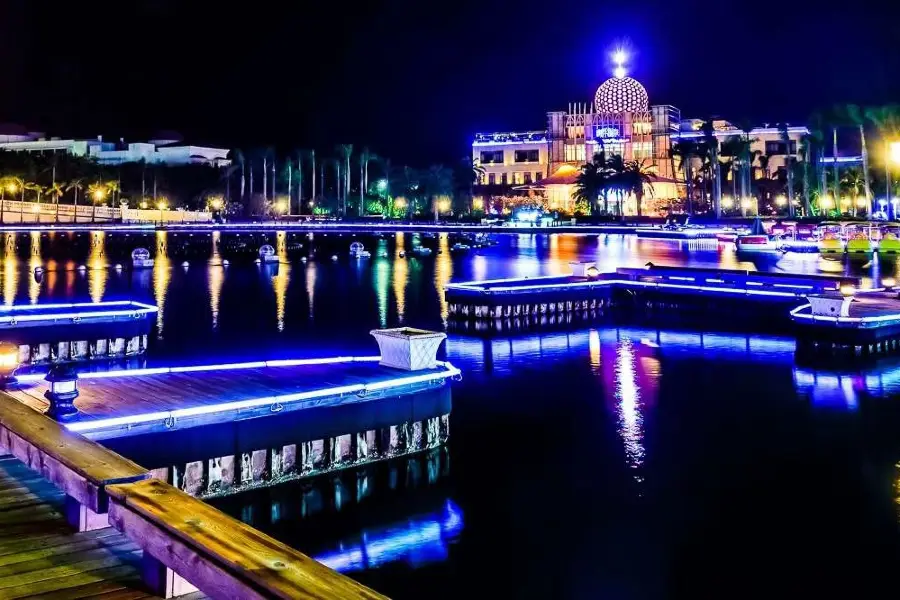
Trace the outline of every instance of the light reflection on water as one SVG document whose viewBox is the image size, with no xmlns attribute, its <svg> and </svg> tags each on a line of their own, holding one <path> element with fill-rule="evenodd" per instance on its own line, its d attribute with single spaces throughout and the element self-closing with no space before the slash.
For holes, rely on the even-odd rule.
<svg viewBox="0 0 900 600">
<path fill-rule="evenodd" d="M 377 568 L 391 563 L 402 562 L 412 567 L 420 567 L 431 563 L 445 561 L 448 557 L 448 548 L 459 536 L 463 528 L 463 515 L 461 509 L 448 499 L 441 511 L 427 515 L 413 515 L 399 522 L 387 526 L 363 530 L 360 535 L 350 539 L 342 540 L 338 548 L 315 556 L 316 560 L 340 572 L 350 572 Z"/>
<path fill-rule="evenodd" d="M 900 363 L 890 361 L 858 370 L 796 366 L 792 338 L 649 328 L 597 326 L 579 331 L 478 339 L 450 335 L 446 357 L 466 373 L 454 389 L 450 451 L 463 467 L 452 476 L 452 497 L 467 518 L 466 528 L 451 553 L 440 547 L 419 553 L 447 512 L 430 514 L 435 505 L 401 510 L 385 522 L 351 524 L 342 544 L 326 546 L 341 564 L 377 571 L 382 564 L 370 556 L 397 556 L 401 562 L 420 568 L 423 556 L 450 564 L 440 586 L 457 578 L 471 589 L 473 564 L 486 556 L 512 561 L 520 572 L 546 570 L 548 577 L 579 578 L 570 565 L 586 559 L 597 570 L 623 547 L 642 552 L 666 545 L 662 535 L 644 547 L 638 541 L 654 519 L 665 520 L 668 515 L 627 514 L 662 506 L 691 514 L 696 523 L 727 530 L 739 520 L 710 520 L 717 510 L 701 511 L 739 501 L 728 489 L 780 506 L 786 485 L 803 507 L 828 505 L 828 519 L 852 520 L 826 497 L 798 492 L 797 478 L 820 456 L 831 461 L 851 453 L 844 472 L 860 472 L 852 462 L 866 451 L 857 427 L 846 426 L 837 442 L 820 433 L 821 421 L 843 425 L 873 410 L 870 399 L 900 396 Z M 440 329 L 448 313 L 439 288 L 444 282 L 565 272 L 571 260 L 595 260 L 602 269 L 656 263 L 818 273 L 849 273 L 871 278 L 896 273 L 896 261 L 861 263 L 830 261 L 813 254 L 745 260 L 726 247 L 669 243 L 618 236 L 503 236 L 496 247 L 464 254 L 450 253 L 453 236 L 419 240 L 443 250 L 429 258 L 397 258 L 397 250 L 414 238 L 409 234 L 362 240 L 374 257 L 353 263 L 346 257 L 350 238 L 327 238 L 328 246 L 304 264 L 280 243 L 277 273 L 232 256 L 225 270 L 220 251 L 189 257 L 191 269 L 180 269 L 183 258 L 160 231 L 154 268 L 132 273 L 75 271 L 78 264 L 126 262 L 113 253 L 120 238 L 109 233 L 79 256 L 51 255 L 51 237 L 38 240 L 39 253 L 25 251 L 30 235 L 19 235 L 20 254 L 14 254 L 15 235 L 5 234 L 1 291 L 4 303 L 137 296 L 159 304 L 158 339 L 151 342 L 150 360 L 165 364 L 174 357 L 207 361 L 222 356 L 245 358 L 277 350 L 291 356 L 374 350 L 368 329 L 406 324 Z M 562 558 L 546 561 L 531 558 L 530 538 L 552 538 L 559 529 L 571 533 L 554 548 Z M 759 466 L 779 485 L 742 486 L 733 463 Z M 537 430 L 542 437 L 540 450 L 484 466 L 491 456 L 507 457 Z M 800 448 L 801 468 L 760 457 L 784 455 Z M 891 481 L 900 452 L 890 445 L 887 474 L 880 481 Z M 29 272 L 39 258 L 48 271 L 39 286 Z M 706 483 L 711 472 L 729 482 L 711 492 Z M 406 596 L 427 598 L 429 589 L 414 588 Z M 839 468 L 834 475 L 841 484 L 855 485 Z M 399 575 L 391 592 L 402 591 L 408 580 Z M 625 562 L 613 567 L 638 578 Z M 697 565 L 709 557 L 694 550 Z"/>
</svg>

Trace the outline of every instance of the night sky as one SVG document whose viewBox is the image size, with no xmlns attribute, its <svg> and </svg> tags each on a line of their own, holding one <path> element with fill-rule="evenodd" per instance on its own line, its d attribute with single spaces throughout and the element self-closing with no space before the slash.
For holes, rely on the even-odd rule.
<svg viewBox="0 0 900 600">
<path fill-rule="evenodd" d="M 56 135 L 124 137 L 133 140 L 163 128 L 179 131 L 191 142 L 249 147 L 272 144 L 282 149 L 314 147 L 327 152 L 336 143 L 351 143 L 417 166 L 464 156 L 474 131 L 544 128 L 546 111 L 565 109 L 569 101 L 590 101 L 598 84 L 610 74 L 609 54 L 619 43 L 629 46 L 635 59 L 631 72 L 646 85 L 652 103 L 673 104 L 692 117 L 714 115 L 736 120 L 801 123 L 813 110 L 841 102 L 868 104 L 900 101 L 900 3 L 863 0 L 842 3 L 817 1 L 743 2 L 686 0 L 623 2 L 549 0 L 430 2 L 407 0 L 375 0 L 367 2 L 152 0 L 53 2 L 46 0 L 0 0 L 0 65 L 0 122 L 16 122 Z"/>
</svg>

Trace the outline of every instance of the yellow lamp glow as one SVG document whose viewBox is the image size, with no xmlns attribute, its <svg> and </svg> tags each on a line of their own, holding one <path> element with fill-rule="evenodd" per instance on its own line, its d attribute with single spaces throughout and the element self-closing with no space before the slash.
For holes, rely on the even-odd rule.
<svg viewBox="0 0 900 600">
<path fill-rule="evenodd" d="M 438 208 L 440 212 L 445 212 L 449 211 L 450 208 L 450 204 L 449 200 L 443 200 L 438 203 Z"/>
<path fill-rule="evenodd" d="M 834 207 L 834 203 L 830 195 L 824 195 L 821 200 L 821 204 L 822 208 L 829 209 Z"/>
<path fill-rule="evenodd" d="M 900 164 L 900 141 L 896 141 L 889 144 L 889 152 L 890 160 L 896 164 Z"/>
<path fill-rule="evenodd" d="M 143 209 L 147 209 L 148 205 L 149 204 L 145 201 L 142 201 L 140 204 L 140 208 Z"/>
<path fill-rule="evenodd" d="M 167 203 L 163 201 L 161 201 L 157 204 L 157 208 L 160 210 L 164 210 L 167 209 Z"/>
<path fill-rule="evenodd" d="M 884 277 L 886 278 L 882 278 L 881 282 L 883 287 L 888 288 L 893 288 L 896 284 L 895 279 L 890 277 Z"/>
<path fill-rule="evenodd" d="M 868 205 L 868 201 L 863 197 L 858 197 L 856 200 L 856 206 L 859 208 L 864 208 Z"/>
<path fill-rule="evenodd" d="M 743 210 L 748 210 L 751 208 L 752 204 L 750 200 L 751 199 L 744 198 L 741 202 L 741 206 Z"/>
<path fill-rule="evenodd" d="M 734 206 L 734 202 L 732 198 L 728 196 L 726 196 L 722 198 L 721 203 L 722 207 L 728 209 L 732 208 Z"/>
<path fill-rule="evenodd" d="M 778 206 L 785 206 L 787 203 L 787 199 L 784 195 L 780 195 L 776 197 L 775 201 Z"/>
<path fill-rule="evenodd" d="M 853 285 L 843 285 L 839 288 L 842 295 L 847 297 L 855 295 L 856 289 Z"/>
<path fill-rule="evenodd" d="M 482 198 L 475 198 L 473 201 L 473 209 L 476 210 L 482 210 L 484 206 L 484 202 Z"/>
<path fill-rule="evenodd" d="M 281 200 L 283 201 L 280 201 L 276 202 L 275 207 L 276 211 L 280 213 L 284 213 L 287 209 L 287 205 L 286 201 Z"/>
<path fill-rule="evenodd" d="M 0 372 L 5 373 L 10 373 L 16 369 L 19 365 L 19 350 L 18 346 L 9 342 L 2 342 L 0 345 Z"/>
<path fill-rule="evenodd" d="M 7 190 L 11 193 L 16 193 L 18 188 L 16 184 L 15 183 L 11 183 L 7 186 Z"/>
</svg>

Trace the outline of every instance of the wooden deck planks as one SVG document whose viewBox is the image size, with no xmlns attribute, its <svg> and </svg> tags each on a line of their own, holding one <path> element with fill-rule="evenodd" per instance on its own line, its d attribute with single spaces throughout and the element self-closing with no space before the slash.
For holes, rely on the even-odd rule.
<svg viewBox="0 0 900 600">
<path fill-rule="evenodd" d="M 312 365 L 149 375 L 115 378 L 82 379 L 79 383 L 80 394 L 75 403 L 81 413 L 80 420 L 162 412 L 183 408 L 296 393 L 339 386 L 372 383 L 404 376 L 405 372 L 381 366 L 375 361 L 319 365 Z M 23 383 L 18 389 L 11 389 L 8 393 L 24 404 L 41 411 L 48 405 L 43 398 L 46 382 Z"/>
<path fill-rule="evenodd" d="M 16 459 L 0 456 L 0 599 L 39 598 L 49 600 L 73 600 L 81 598 L 95 598 L 107 600 L 134 600 L 154 597 L 147 592 L 140 580 L 139 562 L 142 554 L 137 545 L 112 528 L 76 533 L 68 526 L 62 514 L 63 494 Z M 194 600 L 206 597 L 195 594 Z"/>
</svg>

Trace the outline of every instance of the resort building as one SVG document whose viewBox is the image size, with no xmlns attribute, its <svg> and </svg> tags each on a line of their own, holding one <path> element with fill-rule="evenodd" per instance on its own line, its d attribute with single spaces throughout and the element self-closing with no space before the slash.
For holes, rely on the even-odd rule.
<svg viewBox="0 0 900 600">
<path fill-rule="evenodd" d="M 651 172 L 652 188 L 644 197 L 644 214 L 652 214 L 648 200 L 653 199 L 655 206 L 666 206 L 686 197 L 685 170 L 672 149 L 676 142 L 692 139 L 704 140 L 703 119 L 682 119 L 679 109 L 670 105 L 650 105 L 647 91 L 640 82 L 626 75 L 620 63 L 615 74 L 600 85 L 591 103 L 571 103 L 567 110 L 547 112 L 548 130 L 517 133 L 476 134 L 472 147 L 473 160 L 484 169 L 475 194 L 481 193 L 482 201 L 513 196 L 537 196 L 551 210 L 573 213 L 575 184 L 583 165 L 603 150 L 607 156 L 620 155 L 626 161 L 639 161 Z M 725 120 L 715 120 L 712 124 L 714 136 L 719 142 L 720 157 L 725 161 L 729 138 L 750 139 L 752 156 L 766 156 L 754 177 L 761 177 L 784 167 L 789 156 L 797 156 L 800 138 L 809 133 L 806 127 L 787 127 L 787 140 L 782 128 L 764 126 L 746 132 Z M 621 198 L 621 210 L 626 214 L 636 214 L 635 198 Z M 695 157 L 690 168 L 691 177 L 695 177 L 702 163 Z M 723 169 L 723 191 L 732 175 Z"/>
<path fill-rule="evenodd" d="M 227 166 L 230 162 L 227 149 L 184 144 L 180 137 L 176 134 L 167 133 L 146 142 L 125 143 L 122 139 L 118 143 L 105 141 L 102 136 L 92 139 L 65 139 L 57 137 L 47 137 L 41 132 L 30 132 L 18 126 L 12 125 L 0 125 L 0 151 L 35 152 L 63 152 L 71 155 L 91 158 L 104 165 L 115 165 L 143 161 L 149 164 L 179 165 L 200 164 L 218 167 Z"/>
</svg>

